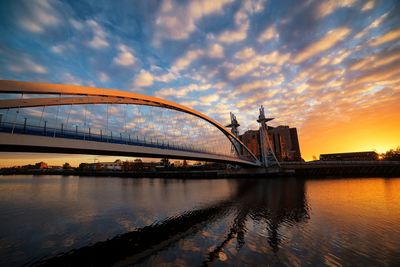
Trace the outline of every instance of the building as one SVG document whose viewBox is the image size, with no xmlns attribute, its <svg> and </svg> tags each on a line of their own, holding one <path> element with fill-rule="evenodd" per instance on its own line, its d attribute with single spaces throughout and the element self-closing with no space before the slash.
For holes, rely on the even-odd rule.
<svg viewBox="0 0 400 267">
<path fill-rule="evenodd" d="M 378 156 L 379 156 L 376 152 L 372 151 L 367 151 L 365 152 L 352 152 L 342 153 L 322 154 L 320 156 L 320 160 L 323 161 L 371 161 L 378 160 Z"/>
<path fill-rule="evenodd" d="M 123 162 L 119 160 L 117 160 L 113 162 L 106 162 L 88 163 L 81 163 L 79 167 L 80 169 L 85 170 L 104 170 L 121 171 L 123 166 Z"/>
<path fill-rule="evenodd" d="M 82 171 L 141 171 L 145 171 L 149 170 L 151 171 L 156 169 L 156 166 L 159 166 L 160 162 L 144 162 L 140 159 L 136 159 L 133 161 L 126 161 L 122 162 L 121 160 L 117 160 L 113 162 L 107 162 L 85 163 L 81 163 L 78 168 Z"/>
<path fill-rule="evenodd" d="M 109 170 L 118 171 L 122 170 L 122 162 L 118 161 L 114 161 L 116 162 L 101 162 L 97 163 L 97 168 L 100 169 Z"/>
<path fill-rule="evenodd" d="M 268 126 L 268 133 L 270 144 L 270 146 L 275 153 L 278 161 L 301 161 L 301 156 L 300 149 L 297 132 L 297 128 L 291 128 L 288 126 L 282 126 L 274 127 Z M 239 136 L 240 140 L 245 144 L 254 155 L 260 159 L 261 158 L 260 131 L 258 130 L 248 130 L 243 134 Z"/>
<path fill-rule="evenodd" d="M 249 130 L 244 133 L 245 134 L 239 135 L 239 138 L 246 146 L 256 157 L 260 159 L 261 155 L 260 142 L 260 135 L 259 130 Z M 244 151 L 241 152 L 244 153 Z"/>
<path fill-rule="evenodd" d="M 276 157 L 280 161 L 301 161 L 301 156 L 298 138 L 297 132 L 297 128 L 289 128 L 289 126 L 279 126 L 275 128 L 269 129 L 269 132 L 272 136 L 272 146 L 275 152 Z"/>
</svg>

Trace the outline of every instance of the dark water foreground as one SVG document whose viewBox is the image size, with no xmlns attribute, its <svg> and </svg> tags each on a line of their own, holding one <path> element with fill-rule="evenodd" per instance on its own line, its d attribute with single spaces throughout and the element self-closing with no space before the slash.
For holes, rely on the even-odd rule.
<svg viewBox="0 0 400 267">
<path fill-rule="evenodd" d="M 258 180 L 185 180 L 99 178 L 24 175 L 20 176 L 0 176 L 0 266 L 36 265 L 63 266 L 91 265 L 96 266 L 122 266 L 135 264 L 146 266 L 206 266 L 210 265 L 297 266 L 341 266 L 400 266 L 400 178 L 339 179 L 321 180 L 287 178 Z"/>
</svg>

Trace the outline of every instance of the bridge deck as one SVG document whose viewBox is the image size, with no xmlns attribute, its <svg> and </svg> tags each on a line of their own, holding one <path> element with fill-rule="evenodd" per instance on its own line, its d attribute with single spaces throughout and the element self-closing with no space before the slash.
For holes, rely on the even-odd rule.
<svg viewBox="0 0 400 267">
<path fill-rule="evenodd" d="M 167 157 L 173 159 L 183 159 L 224 162 L 242 165 L 258 166 L 257 164 L 245 159 L 237 158 L 226 155 L 215 154 L 187 147 L 166 143 L 149 141 L 123 137 L 122 135 L 114 136 L 101 135 L 83 132 L 51 128 L 45 128 L 28 125 L 5 123 L 0 124 L 0 151 L 29 152 L 59 153 L 80 154 L 108 155 L 142 157 L 152 157 L 156 158 Z"/>
</svg>

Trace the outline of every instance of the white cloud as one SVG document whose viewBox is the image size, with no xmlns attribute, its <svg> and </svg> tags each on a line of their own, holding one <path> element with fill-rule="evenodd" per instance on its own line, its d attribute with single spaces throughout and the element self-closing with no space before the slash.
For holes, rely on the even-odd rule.
<svg viewBox="0 0 400 267">
<path fill-rule="evenodd" d="M 239 86 L 234 90 L 233 95 L 237 95 L 249 92 L 258 89 L 262 89 L 260 88 L 266 89 L 270 87 L 275 87 L 280 85 L 285 81 L 285 77 L 283 75 L 279 75 L 274 79 L 269 79 L 252 81 L 247 83 L 245 83 Z"/>
<path fill-rule="evenodd" d="M 340 50 L 340 51 L 336 53 L 336 56 L 332 58 L 332 64 L 335 65 L 342 63 L 344 59 L 345 59 L 349 56 L 351 55 L 351 51 L 349 50 L 344 49 Z"/>
<path fill-rule="evenodd" d="M 316 13 L 317 18 L 323 18 L 331 14 L 335 11 L 340 8 L 353 6 L 357 1 L 358 0 L 322 0 L 324 1 L 319 1 L 319 4 L 317 8 L 317 15 Z"/>
<path fill-rule="evenodd" d="M 156 76 L 154 76 L 154 80 L 157 81 L 167 83 L 171 81 L 176 79 L 177 77 L 178 76 L 171 72 L 168 73 Z"/>
<path fill-rule="evenodd" d="M 130 66 L 134 64 L 136 60 L 134 55 L 130 48 L 125 45 L 121 44 L 117 47 L 119 51 L 119 52 L 117 56 L 113 59 L 113 62 L 118 65 L 125 66 Z"/>
<path fill-rule="evenodd" d="M 208 55 L 213 58 L 222 58 L 224 55 L 224 49 L 221 45 L 217 44 L 213 44 L 209 49 L 209 51 Z"/>
<path fill-rule="evenodd" d="M 170 96 L 179 98 L 187 95 L 187 91 L 183 89 L 173 88 L 169 87 L 171 88 L 163 88 L 159 90 L 156 92 L 155 93 L 156 96 L 161 98 L 172 97 Z"/>
<path fill-rule="evenodd" d="M 297 87 L 293 90 L 298 94 L 301 94 L 303 92 L 307 89 L 308 89 L 308 84 L 306 83 L 304 83 L 298 86 L 295 86 Z"/>
<path fill-rule="evenodd" d="M 350 65 L 349 70 L 354 71 L 358 71 L 363 70 L 361 71 L 369 70 L 387 65 L 396 62 L 400 62 L 400 54 L 398 53 L 395 53 L 386 55 L 382 54 L 374 54 L 356 61 L 352 64 Z"/>
<path fill-rule="evenodd" d="M 188 38 L 191 33 L 196 30 L 196 22 L 206 16 L 213 14 L 222 13 L 223 7 L 233 1 L 231 0 L 221 0 L 217 1 L 211 0 L 194 0 L 190 1 L 186 4 L 179 4 L 171 0 L 164 0 L 160 9 L 160 11 L 157 17 L 156 24 L 157 28 L 155 36 L 155 40 L 156 45 L 163 39 L 170 39 L 179 40 Z"/>
<path fill-rule="evenodd" d="M 351 50 L 343 49 L 339 50 L 341 51 L 335 51 L 332 53 L 326 56 L 320 58 L 314 65 L 315 68 L 319 68 L 323 67 L 327 65 L 337 65 L 343 62 L 347 57 L 351 55 Z"/>
<path fill-rule="evenodd" d="M 379 70 L 373 69 L 375 70 L 365 72 L 352 81 L 351 85 L 359 85 L 365 83 L 374 83 L 375 85 L 379 85 L 379 84 L 383 85 L 391 83 L 396 80 L 400 77 L 400 71 L 397 65 L 393 65 L 393 66 L 387 68 L 383 68 Z"/>
<path fill-rule="evenodd" d="M 251 13 L 257 13 L 261 12 L 264 8 L 266 1 L 267 0 L 246 0 L 248 1 L 244 1 L 244 9 Z"/>
<path fill-rule="evenodd" d="M 328 81 L 331 81 L 344 76 L 342 75 L 346 72 L 345 71 L 344 69 L 339 67 L 339 68 L 332 69 L 328 68 L 320 68 L 314 69 L 314 71 L 308 76 L 308 80 L 309 84 L 319 84 L 317 85 L 323 84 L 327 84 Z"/>
<path fill-rule="evenodd" d="M 182 57 L 176 60 L 173 65 L 171 69 L 175 72 L 175 71 L 179 71 L 186 68 L 195 60 L 204 55 L 204 51 L 199 49 L 195 50 L 190 50 Z"/>
<path fill-rule="evenodd" d="M 255 55 L 255 51 L 250 47 L 249 47 L 242 49 L 243 50 L 237 52 L 234 56 L 236 58 L 241 60 L 245 60 L 250 58 L 254 56 Z"/>
<path fill-rule="evenodd" d="M 236 28 L 235 30 L 227 30 L 222 33 L 218 36 L 218 41 L 225 43 L 233 43 L 242 41 L 247 38 L 247 32 L 250 26 L 249 15 L 260 12 L 264 9 L 265 1 L 244 1 L 242 6 L 234 16 Z"/>
<path fill-rule="evenodd" d="M 278 53 L 280 52 L 276 50 L 268 54 L 260 55 L 258 60 L 264 63 L 269 64 L 280 66 L 281 66 L 289 60 L 290 56 L 290 54 L 288 53 L 284 54 Z"/>
<path fill-rule="evenodd" d="M 43 0 L 39 1 L 30 1 L 27 5 L 27 13 L 21 16 L 20 25 L 27 30 L 34 33 L 43 33 L 46 27 L 53 27 L 59 24 L 61 22 L 58 18 L 56 9 L 52 6 L 51 1 Z"/>
<path fill-rule="evenodd" d="M 261 63 L 258 61 L 256 61 L 251 59 L 246 62 L 236 65 L 235 66 L 228 74 L 229 79 L 235 79 L 243 76 L 249 73 L 259 67 Z"/>
<path fill-rule="evenodd" d="M 254 1 L 254 3 L 250 5 L 245 3 L 241 8 L 235 15 L 235 24 L 238 25 L 238 30 L 232 31 L 226 31 L 220 34 L 216 39 L 222 42 L 227 43 L 235 42 L 240 41 L 245 39 L 247 35 L 247 31 L 249 24 L 248 14 L 252 12 L 258 12 L 263 9 L 260 8 L 260 3 L 264 3 L 264 1 Z M 178 72 L 188 67 L 194 61 L 203 56 L 207 56 L 213 58 L 222 58 L 224 55 L 224 48 L 219 44 L 214 44 L 210 46 L 208 52 L 202 49 L 198 49 L 190 50 L 183 56 L 175 61 L 171 69 L 174 72 Z M 248 54 L 255 51 L 249 50 L 251 51 L 246 51 Z M 237 55 L 240 57 L 247 56 L 243 54 L 244 55 Z M 211 40 L 215 40 L 214 36 L 212 36 Z"/>
<path fill-rule="evenodd" d="M 217 94 L 210 94 L 212 95 L 202 96 L 201 95 L 200 99 L 203 103 L 207 104 L 211 104 L 211 103 L 216 101 L 219 100 L 219 95 Z"/>
<path fill-rule="evenodd" d="M 21 20 L 20 23 L 26 30 L 36 33 L 42 33 L 44 30 L 42 26 L 40 24 L 36 23 L 35 23 L 31 20 L 25 18 Z"/>
<path fill-rule="evenodd" d="M 48 70 L 43 66 L 39 64 L 34 62 L 32 59 L 27 56 L 25 56 L 18 60 L 18 63 L 14 63 L 9 66 L 9 69 L 14 72 L 21 73 L 27 72 L 28 73 L 33 73 L 42 74 L 47 73 Z"/>
<path fill-rule="evenodd" d="M 279 35 L 275 26 L 276 25 L 272 25 L 265 29 L 263 33 L 259 36 L 258 41 L 259 42 L 264 42 L 275 39 L 279 38 Z"/>
<path fill-rule="evenodd" d="M 102 82 L 108 82 L 110 80 L 109 76 L 105 73 L 104 72 L 100 72 L 99 75 L 99 80 Z"/>
<path fill-rule="evenodd" d="M 104 30 L 96 21 L 92 20 L 87 20 L 86 23 L 91 29 L 93 33 L 93 38 L 89 41 L 87 43 L 88 46 L 95 49 L 101 49 L 109 46 L 109 44 L 107 40 L 106 33 Z"/>
<path fill-rule="evenodd" d="M 267 54 L 262 54 L 251 57 L 242 63 L 234 66 L 232 70 L 228 74 L 229 79 L 235 79 L 245 75 L 251 72 L 256 70 L 262 66 L 266 64 L 272 67 L 269 71 L 278 72 L 281 68 L 281 66 L 287 62 L 290 58 L 290 54 L 280 54 L 277 50 Z"/>
<path fill-rule="evenodd" d="M 373 9 L 374 8 L 376 3 L 375 4 L 375 0 L 371 0 L 367 2 L 363 5 L 363 6 L 361 10 L 361 11 L 365 12 Z"/>
<path fill-rule="evenodd" d="M 171 68 L 172 72 L 176 73 L 190 66 L 193 62 L 201 57 L 206 56 L 213 58 L 222 58 L 224 55 L 224 48 L 219 44 L 213 44 L 207 49 L 209 50 L 197 49 L 187 51 L 184 55 L 176 60 L 175 61 Z"/>
<path fill-rule="evenodd" d="M 62 78 L 62 81 L 67 84 L 78 85 L 85 85 L 85 83 L 79 78 L 67 72 L 68 73 L 64 73 L 61 78 Z"/>
<path fill-rule="evenodd" d="M 195 100 L 191 100 L 193 101 L 188 101 L 178 102 L 182 105 L 187 107 L 194 108 L 196 106 L 207 106 L 209 105 L 205 104 L 202 102 Z"/>
<path fill-rule="evenodd" d="M 72 19 L 69 19 L 70 24 L 77 30 L 82 30 L 84 27 L 83 23 L 79 22 L 80 21 L 70 18 Z"/>
<path fill-rule="evenodd" d="M 390 31 L 373 39 L 368 43 L 372 46 L 378 46 L 383 44 L 389 42 L 400 39 L 400 28 L 397 28 L 397 29 Z"/>
<path fill-rule="evenodd" d="M 218 37 L 219 41 L 223 42 L 224 43 L 231 43 L 243 41 L 247 36 L 247 31 L 249 27 L 249 24 L 247 23 L 241 26 L 235 31 L 229 31 L 229 30 L 224 32 Z"/>
<path fill-rule="evenodd" d="M 62 45 L 55 45 L 51 47 L 51 51 L 54 53 L 61 54 L 63 52 L 64 48 L 64 46 Z"/>
<path fill-rule="evenodd" d="M 218 36 L 218 40 L 221 42 L 226 43 L 231 43 L 243 41 L 247 36 L 247 31 L 249 27 L 250 24 L 247 11 L 243 6 L 235 15 L 235 22 L 237 29 L 235 30 L 227 30 L 222 33 Z"/>
<path fill-rule="evenodd" d="M 223 32 L 223 33 L 218 36 L 218 40 L 221 42 L 226 43 L 234 43 L 242 41 L 247 38 L 247 31 L 249 27 L 249 23 L 247 22 L 239 26 L 237 30 L 231 31 L 228 30 Z"/>
<path fill-rule="evenodd" d="M 74 49 L 75 47 L 74 45 L 70 43 L 65 43 L 67 44 L 59 44 L 52 46 L 50 50 L 54 53 L 59 54 L 61 54 L 67 50 Z"/>
<path fill-rule="evenodd" d="M 318 54 L 331 48 L 350 34 L 351 30 L 348 28 L 337 28 L 327 32 L 321 39 L 312 43 L 308 46 L 302 51 L 296 55 L 293 61 L 294 63 L 298 64 L 311 58 Z"/>
<path fill-rule="evenodd" d="M 205 91 L 210 89 L 214 87 L 218 87 L 220 85 L 213 86 L 210 84 L 191 84 L 189 85 L 177 88 L 163 88 L 159 90 L 154 94 L 159 97 L 163 97 L 161 98 L 173 96 L 178 98 L 185 97 L 188 93 L 198 91 Z"/>
<path fill-rule="evenodd" d="M 386 18 L 388 16 L 389 12 L 385 13 L 378 18 L 374 20 L 371 24 L 364 29 L 358 33 L 356 34 L 354 38 L 357 39 L 361 38 L 367 34 L 368 33 L 373 29 L 379 27 Z"/>
<path fill-rule="evenodd" d="M 144 70 L 141 70 L 139 74 L 137 76 L 133 83 L 135 87 L 136 86 L 141 87 L 146 87 L 152 85 L 153 83 L 154 78 L 153 78 L 152 74 Z"/>
</svg>

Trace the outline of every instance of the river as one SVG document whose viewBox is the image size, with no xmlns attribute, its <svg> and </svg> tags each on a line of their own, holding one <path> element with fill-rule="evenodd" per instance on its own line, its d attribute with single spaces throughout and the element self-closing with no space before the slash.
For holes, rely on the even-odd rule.
<svg viewBox="0 0 400 267">
<path fill-rule="evenodd" d="M 400 178 L 304 179 L 229 180 L 137 179 L 107 177 L 97 178 L 91 177 L 28 175 L 0 176 L 0 266 L 16 266 L 36 264 L 53 265 L 95 265 L 182 266 L 236 265 L 271 266 L 395 266 L 400 264 Z"/>
</svg>

